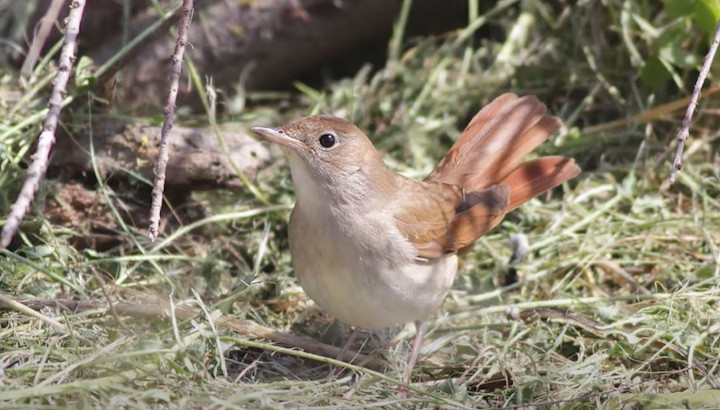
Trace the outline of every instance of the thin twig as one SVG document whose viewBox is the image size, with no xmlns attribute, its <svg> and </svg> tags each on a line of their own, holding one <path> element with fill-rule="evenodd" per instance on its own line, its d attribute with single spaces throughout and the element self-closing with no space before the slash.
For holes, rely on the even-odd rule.
<svg viewBox="0 0 720 410">
<path fill-rule="evenodd" d="M 54 24 L 63 6 L 64 0 L 53 0 L 49 6 L 45 14 L 41 20 L 39 27 L 34 37 L 21 69 L 21 75 L 26 78 L 30 76 L 39 57 L 41 51 Z"/>
<path fill-rule="evenodd" d="M 27 176 L 21 191 L 8 216 L 0 237 L 0 249 L 8 247 L 27 211 L 37 191 L 39 184 L 47 169 L 50 151 L 55 142 L 55 133 L 61 108 L 66 92 L 66 88 L 74 61 L 76 57 L 77 39 L 86 0 L 73 0 L 70 4 L 70 10 L 67 21 L 67 25 L 64 42 L 60 57 L 58 70 L 49 102 L 49 109 L 43 125 L 43 129 L 38 139 L 38 144 L 36 152 L 33 156 L 33 161 L 28 169 Z"/>
<path fill-rule="evenodd" d="M 600 124 L 588 126 L 582 129 L 582 134 L 584 135 L 603 132 L 631 125 L 649 123 L 667 116 L 672 113 L 684 107 L 690 102 L 691 97 L 684 97 L 679 99 L 657 106 L 635 115 L 629 117 Z M 720 92 L 720 86 L 714 85 L 707 89 L 703 95 L 707 98 Z M 566 124 L 569 122 L 566 119 Z"/>
<path fill-rule="evenodd" d="M 718 21 L 713 40 L 707 53 L 695 84 L 692 95 L 681 124 L 681 128 L 676 139 L 678 143 L 671 170 L 667 180 L 661 185 L 661 190 L 667 189 L 671 184 L 675 182 L 678 173 L 682 167 L 682 156 L 685 143 L 689 135 L 689 130 L 692 118 L 694 112 L 705 80 L 710 68 L 719 44 L 720 44 L 720 21 Z"/>
<path fill-rule="evenodd" d="M 164 111 L 164 120 L 161 132 L 158 159 L 155 170 L 155 179 L 152 194 L 152 200 L 149 233 L 149 237 L 153 241 L 157 238 L 158 234 L 160 219 L 160 213 L 162 206 L 166 169 L 169 156 L 169 150 L 168 135 L 173 125 L 175 110 L 175 104 L 177 97 L 185 49 L 187 42 L 187 33 L 193 14 L 193 0 L 183 0 L 183 6 L 179 23 L 178 36 L 174 53 L 172 57 L 172 67 L 170 87 Z"/>
<path fill-rule="evenodd" d="M 616 276 L 628 283 L 630 285 L 634 292 L 641 294 L 651 294 L 651 292 L 643 286 L 638 283 L 627 271 L 614 263 L 610 261 L 594 261 L 593 264 L 604 271 Z"/>
<path fill-rule="evenodd" d="M 50 325 L 63 334 L 68 334 L 67 328 L 59 322 L 49 317 L 42 314 L 38 311 L 32 309 L 4 294 L 0 292 L 0 306 L 5 306 L 11 309 L 32 317 L 36 318 Z"/>
</svg>

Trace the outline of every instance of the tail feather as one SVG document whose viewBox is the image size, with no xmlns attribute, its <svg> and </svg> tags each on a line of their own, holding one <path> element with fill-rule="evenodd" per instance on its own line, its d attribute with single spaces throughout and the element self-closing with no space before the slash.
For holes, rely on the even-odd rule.
<svg viewBox="0 0 720 410">
<path fill-rule="evenodd" d="M 562 122 L 558 117 L 545 116 L 519 138 L 515 139 L 511 149 L 507 156 L 500 161 L 496 175 L 497 180 L 492 182 L 496 182 L 505 178 L 517 168 L 524 161 L 525 157 L 533 151 L 553 134 L 562 127 Z"/>
<path fill-rule="evenodd" d="M 509 212 L 531 199 L 551 189 L 576 176 L 580 173 L 580 169 L 571 158 L 550 156 L 539 158 L 521 165 L 500 182 L 510 188 L 509 201 L 507 206 L 505 212 Z"/>
<path fill-rule="evenodd" d="M 445 249 L 458 250 L 470 245 L 478 237 L 497 225 L 506 214 L 532 198 L 578 175 L 580 170 L 573 160 L 561 157 L 543 157 L 522 164 L 525 157 L 563 126 L 558 118 L 546 115 L 546 107 L 534 96 L 519 97 L 514 94 L 503 94 L 485 107 L 474 117 L 447 154 L 426 180 L 455 185 L 463 188 L 467 202 L 457 209 L 450 230 L 450 234 L 441 245 Z M 480 201 L 476 204 L 471 201 L 475 197 L 482 199 L 493 198 L 493 201 Z M 488 206 L 490 202 L 495 206 Z"/>
<path fill-rule="evenodd" d="M 471 121 L 448 153 L 426 180 L 448 183 L 460 186 L 470 191 L 480 191 L 503 179 L 518 165 L 524 156 L 545 140 L 561 126 L 561 122 L 553 117 L 546 117 L 546 107 L 533 96 L 519 97 L 513 94 L 504 94 L 482 109 Z"/>
</svg>

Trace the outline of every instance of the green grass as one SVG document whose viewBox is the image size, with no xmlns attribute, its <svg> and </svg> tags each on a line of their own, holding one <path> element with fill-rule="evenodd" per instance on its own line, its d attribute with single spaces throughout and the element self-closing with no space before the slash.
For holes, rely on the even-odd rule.
<svg viewBox="0 0 720 410">
<path fill-rule="evenodd" d="M 36 408 L 76 407 L 183 408 L 377 407 L 484 408 L 511 406 L 586 408 L 614 408 L 635 403 L 636 408 L 718 408 L 720 340 L 720 173 L 717 156 L 717 102 L 702 99 L 679 180 L 668 192 L 660 192 L 683 109 L 641 124 L 631 122 L 597 134 L 583 132 L 586 127 L 630 117 L 687 95 L 697 71 L 671 58 L 680 52 L 699 62 L 707 44 L 693 14 L 676 17 L 656 1 L 614 2 L 547 6 L 542 2 L 500 2 L 460 31 L 424 38 L 404 38 L 402 27 L 396 28 L 389 65 L 362 69 L 352 78 L 336 80 L 317 90 L 299 83 L 281 113 L 260 93 L 249 93 L 240 123 L 249 126 L 323 111 L 350 118 L 367 131 L 394 170 L 420 178 L 430 171 L 481 104 L 503 92 L 534 93 L 568 126 L 540 149 L 540 153 L 574 156 L 585 171 L 564 186 L 521 207 L 465 255 L 451 295 L 434 318 L 411 386 L 400 382 L 412 329 L 404 329 L 395 345 L 385 348 L 400 329 L 362 334 L 355 348 L 378 353 L 388 363 L 385 371 L 370 370 L 270 342 L 261 332 L 289 332 L 340 345 L 343 330 L 308 300 L 292 276 L 285 226 L 293 199 L 289 172 L 281 156 L 253 182 L 271 206 L 262 205 L 254 194 L 202 193 L 194 197 L 207 208 L 208 217 L 164 233 L 156 243 L 149 243 L 140 227 L 126 225 L 113 215 L 115 244 L 110 250 L 76 249 L 71 243 L 88 232 L 78 227 L 53 225 L 41 213 L 54 185 L 44 184 L 20 235 L 21 245 L 16 251 L 0 253 L 0 290 L 12 299 L 78 300 L 80 308 L 66 311 L 49 307 L 33 313 L 6 305 L 0 317 L 0 402 L 3 407 Z M 25 98 L 1 100 L 0 131 L 0 209 L 8 209 L 24 177 L 23 166 L 37 129 L 17 126 L 38 117 L 47 90 L 17 89 L 17 74 L 8 68 L 0 78 L 0 91 L 19 91 Z M 510 234 L 524 233 L 532 249 L 527 259 L 517 266 L 518 282 L 507 284 Z M 97 190 L 117 209 L 121 195 L 100 179 Z M 86 125 L 87 115 L 68 116 L 66 125 L 77 130 Z M 338 379 L 329 375 L 333 365 L 347 369 Z M 645 62 L 664 58 L 665 72 Z M 87 114 L 87 104 L 75 105 L 76 114 Z M 82 91 L 68 93 L 78 101 L 86 98 Z M 400 388 L 409 389 L 410 399 L 401 399 Z M 52 74 L 51 64 L 41 74 Z M 204 114 L 193 120 L 209 121 Z"/>
</svg>

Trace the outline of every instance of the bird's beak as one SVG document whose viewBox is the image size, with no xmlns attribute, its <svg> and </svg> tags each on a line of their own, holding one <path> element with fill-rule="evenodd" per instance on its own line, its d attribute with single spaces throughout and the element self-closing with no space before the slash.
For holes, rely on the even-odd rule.
<svg viewBox="0 0 720 410">
<path fill-rule="evenodd" d="M 300 141 L 287 135 L 285 132 L 280 129 L 267 127 L 252 127 L 251 130 L 269 142 L 276 143 L 284 147 L 292 148 L 297 149 L 305 148 L 305 145 Z"/>
</svg>

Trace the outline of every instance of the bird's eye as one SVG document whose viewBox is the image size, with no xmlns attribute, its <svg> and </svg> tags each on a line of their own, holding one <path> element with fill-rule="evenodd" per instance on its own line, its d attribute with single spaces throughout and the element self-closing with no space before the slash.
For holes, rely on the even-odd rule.
<svg viewBox="0 0 720 410">
<path fill-rule="evenodd" d="M 336 142 L 336 137 L 332 134 L 326 133 L 328 134 L 324 134 L 319 137 L 319 142 L 323 147 L 328 148 L 332 147 Z"/>
</svg>

